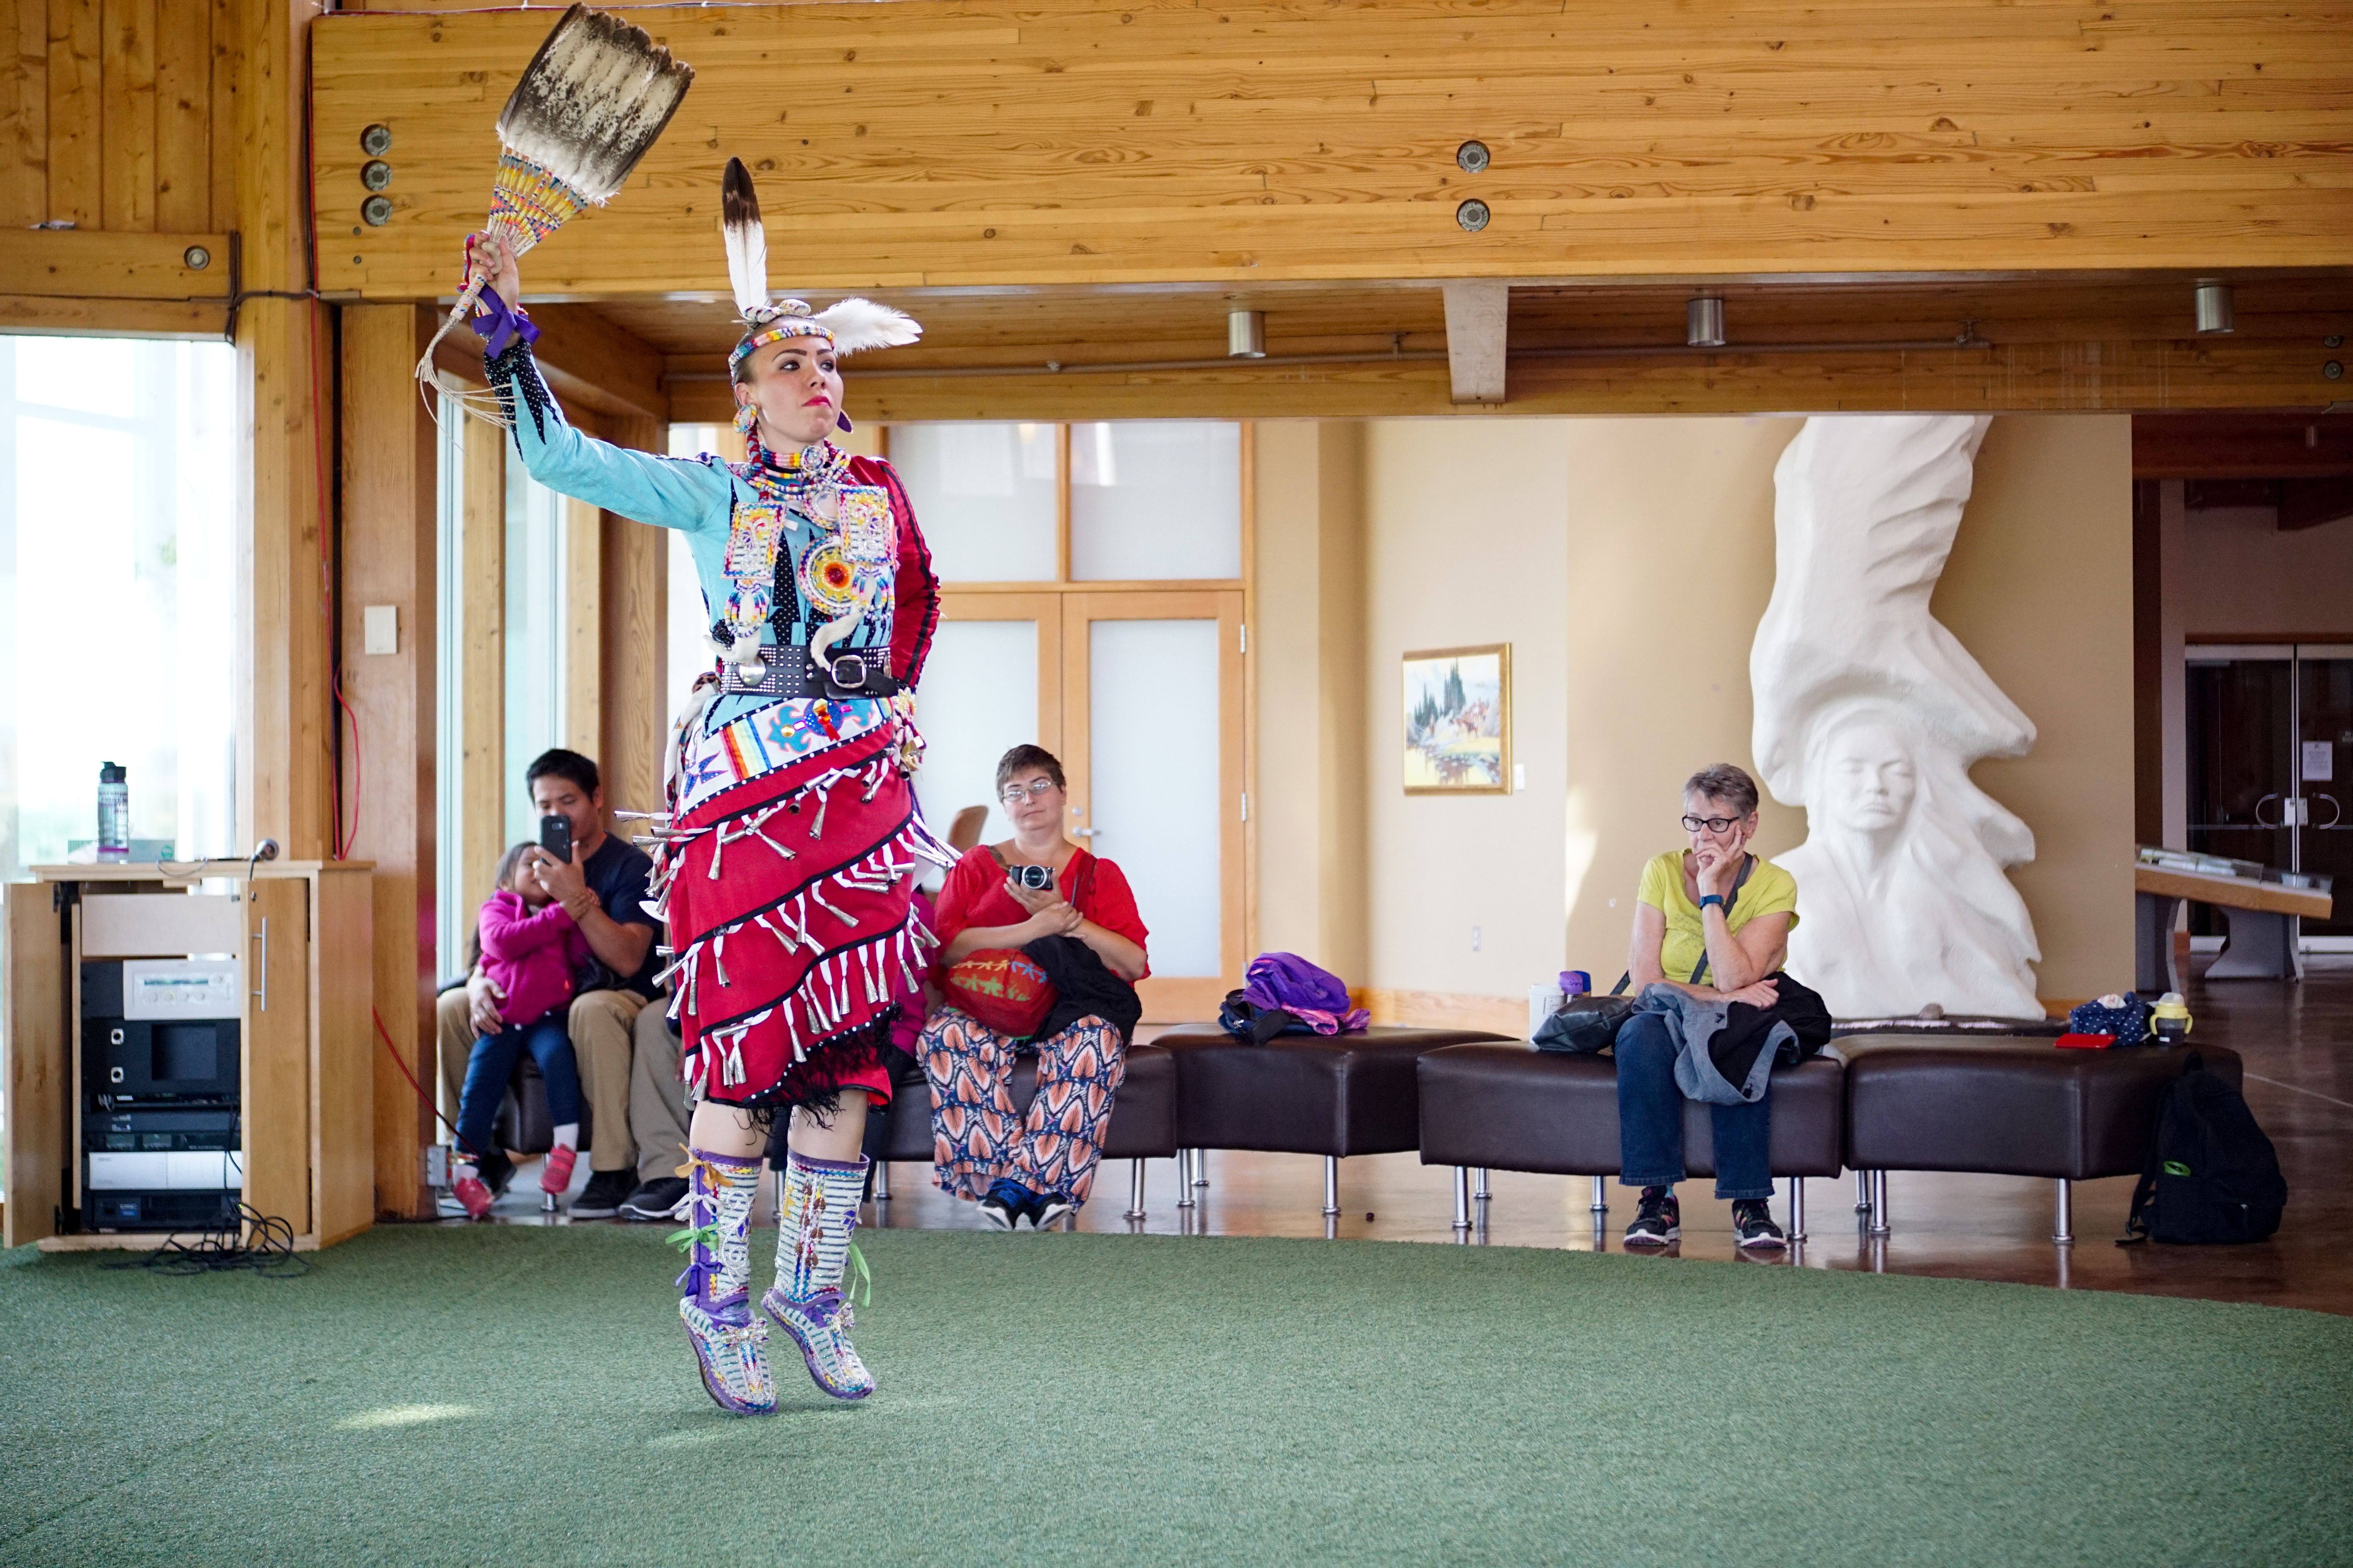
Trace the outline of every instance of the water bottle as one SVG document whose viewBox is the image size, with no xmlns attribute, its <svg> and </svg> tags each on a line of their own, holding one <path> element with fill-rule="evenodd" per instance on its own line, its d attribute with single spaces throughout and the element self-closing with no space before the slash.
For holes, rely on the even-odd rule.
<svg viewBox="0 0 2353 1568">
<path fill-rule="evenodd" d="M 130 821 L 126 768 L 107 761 L 101 764 L 97 804 L 97 854 L 102 858 L 127 859 L 131 851 Z"/>
<path fill-rule="evenodd" d="M 1530 985 L 1528 993 L 1528 1029 L 1530 1039 L 1562 1005 L 1565 999 L 1559 987 L 1552 982 L 1540 982 Z"/>
</svg>

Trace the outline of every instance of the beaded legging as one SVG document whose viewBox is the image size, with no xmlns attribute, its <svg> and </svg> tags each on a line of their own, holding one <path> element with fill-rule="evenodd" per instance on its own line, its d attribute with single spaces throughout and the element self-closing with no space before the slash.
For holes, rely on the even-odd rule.
<svg viewBox="0 0 2353 1568">
<path fill-rule="evenodd" d="M 976 1201 L 998 1178 L 1009 1178 L 1039 1193 L 1057 1193 L 1082 1205 L 1091 1188 L 1104 1133 L 1124 1068 L 1124 1045 L 1117 1028 L 1091 1016 L 1037 1043 L 1039 1089 L 1025 1116 L 1011 1100 L 1011 1081 L 1020 1041 L 990 1029 L 953 1006 L 934 1014 L 923 1033 L 919 1049 L 932 1092 L 935 1182 L 942 1190 Z"/>
</svg>

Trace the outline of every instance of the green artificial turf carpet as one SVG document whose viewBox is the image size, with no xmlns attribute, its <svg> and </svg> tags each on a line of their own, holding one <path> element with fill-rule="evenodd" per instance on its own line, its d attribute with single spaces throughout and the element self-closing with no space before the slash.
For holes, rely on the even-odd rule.
<svg viewBox="0 0 2353 1568">
<path fill-rule="evenodd" d="M 2306 1312 L 1951 1281 L 1561 1252 L 1294 1240 L 865 1232 L 877 1292 L 857 1334 L 881 1390 L 861 1406 L 825 1401 L 778 1332 L 779 1415 L 728 1418 L 701 1393 L 669 1288 L 678 1257 L 649 1229 L 386 1227 L 319 1256 L 308 1278 L 162 1277 L 99 1255 L 0 1257 L 0 1561 L 35 1563 L 2324 1563 L 2353 1555 L 2353 1321 Z"/>
</svg>

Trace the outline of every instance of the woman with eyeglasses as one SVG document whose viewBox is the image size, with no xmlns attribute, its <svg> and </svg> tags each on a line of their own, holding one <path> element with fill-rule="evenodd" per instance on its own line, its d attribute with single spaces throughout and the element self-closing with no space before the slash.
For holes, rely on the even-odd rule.
<svg viewBox="0 0 2353 1568">
<path fill-rule="evenodd" d="M 1127 882 L 1114 863 L 1094 857 L 1064 836 L 1068 797 L 1063 769 L 1052 753 L 1032 744 L 1008 750 L 996 770 L 999 803 L 1015 828 L 1012 839 L 971 849 L 954 866 L 940 894 L 934 923 L 942 970 L 985 950 L 1021 950 L 1055 981 L 1058 1001 L 1037 1037 L 1027 1041 L 994 1030 L 951 1003 L 931 1016 L 918 1049 L 934 1098 L 934 1181 L 945 1193 L 979 1201 L 981 1214 L 994 1226 L 1010 1231 L 1026 1216 L 1039 1230 L 1082 1206 L 1090 1191 L 1113 1101 L 1124 1072 L 1124 1048 L 1140 1011 L 1133 986 L 1148 973 L 1145 928 Z M 1033 1051 L 1039 1058 L 1037 1092 L 1026 1114 L 1014 1108 L 1010 1086 L 1016 1059 Z"/>
<path fill-rule="evenodd" d="M 1665 852 L 1645 864 L 1639 889 L 1627 969 L 1635 992 L 1660 982 L 1701 998 L 1770 1008 L 1778 995 L 1776 982 L 1796 920 L 1797 883 L 1788 871 L 1746 850 L 1757 827 L 1758 789 L 1751 776 L 1735 764 L 1721 763 L 1695 773 L 1684 784 L 1683 824 L 1689 848 Z M 1663 1016 L 1639 1010 L 1620 1026 L 1614 1044 L 1621 1141 L 1620 1184 L 1641 1189 L 1638 1214 L 1624 1235 L 1627 1246 L 1663 1247 L 1680 1238 L 1679 1208 L 1672 1186 L 1684 1177 L 1682 1141 L 1684 1096 L 1674 1076 L 1680 1041 Z M 1768 1213 L 1773 1186 L 1768 1165 L 1769 1095 L 1741 1104 L 1711 1103 L 1717 1197 L 1732 1200 L 1736 1244 L 1743 1248 L 1781 1248 L 1787 1238 Z"/>
</svg>

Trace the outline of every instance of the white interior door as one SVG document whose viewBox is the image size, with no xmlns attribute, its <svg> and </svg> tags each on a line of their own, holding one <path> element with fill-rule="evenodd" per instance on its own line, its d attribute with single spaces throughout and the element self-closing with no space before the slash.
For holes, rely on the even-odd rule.
<svg viewBox="0 0 2353 1568">
<path fill-rule="evenodd" d="M 995 771 L 998 759 L 1014 744 L 1035 743 L 1058 752 L 1060 738 L 1060 624 L 1058 600 L 1053 595 L 944 594 L 943 614 L 917 693 L 917 724 L 926 742 L 923 761 L 913 780 L 919 801 L 932 830 L 944 839 L 959 812 L 978 805 L 988 812 L 980 841 L 992 842 L 1011 837 L 1011 826 L 996 799 Z"/>
</svg>

